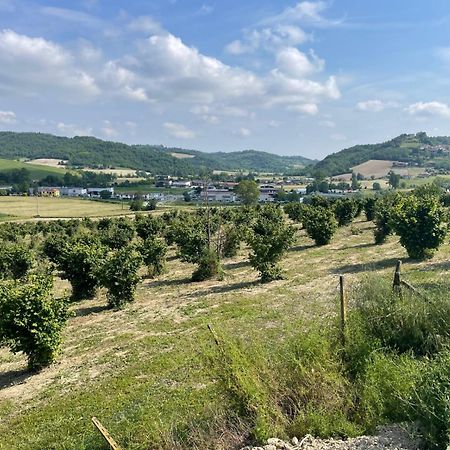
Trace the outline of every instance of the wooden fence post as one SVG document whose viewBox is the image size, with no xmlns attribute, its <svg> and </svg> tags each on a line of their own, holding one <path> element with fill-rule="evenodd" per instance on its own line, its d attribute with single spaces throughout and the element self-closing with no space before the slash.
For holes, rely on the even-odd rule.
<svg viewBox="0 0 450 450">
<path fill-rule="evenodd" d="M 344 277 L 342 274 L 340 277 L 340 298 L 341 320 L 341 324 L 340 322 L 341 330 L 341 337 L 342 345 L 345 345 L 346 337 L 346 331 L 345 333 L 347 317 L 348 301 L 345 290 Z"/>
<path fill-rule="evenodd" d="M 402 292 L 401 291 L 401 283 L 402 285 L 401 278 L 401 264 L 402 264 L 401 260 L 398 260 L 397 263 L 394 275 L 393 284 L 393 290 L 398 293 Z"/>
</svg>

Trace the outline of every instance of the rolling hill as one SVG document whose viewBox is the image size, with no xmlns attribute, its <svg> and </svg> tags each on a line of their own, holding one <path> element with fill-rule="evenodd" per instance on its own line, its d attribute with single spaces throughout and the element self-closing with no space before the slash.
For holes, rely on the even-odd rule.
<svg viewBox="0 0 450 450">
<path fill-rule="evenodd" d="M 413 163 L 420 165 L 428 164 L 437 167 L 450 168 L 450 155 L 444 151 L 440 153 L 431 147 L 446 146 L 450 146 L 450 137 L 443 136 L 439 137 L 431 137 L 422 132 L 415 134 L 403 134 L 395 138 L 385 142 L 377 144 L 357 145 L 329 155 L 314 166 L 314 173 L 326 176 L 331 176 L 351 172 L 352 167 L 357 166 L 370 160 L 380 160 L 397 161 Z"/>
<path fill-rule="evenodd" d="M 290 157 L 252 150 L 248 150 L 237 152 L 228 152 L 207 153 L 191 150 L 152 145 L 129 145 L 122 143 L 105 141 L 92 137 L 75 137 L 71 138 L 56 136 L 50 134 L 32 133 L 0 132 L 0 158 L 10 159 L 27 158 L 31 159 L 40 158 L 54 158 L 68 161 L 70 166 L 113 167 L 127 167 L 138 170 L 145 170 L 154 174 L 179 175 L 196 175 L 201 168 L 223 171 L 234 171 L 285 172 L 295 170 L 314 162 L 301 156 Z M 190 155 L 185 158 L 181 155 Z"/>
</svg>

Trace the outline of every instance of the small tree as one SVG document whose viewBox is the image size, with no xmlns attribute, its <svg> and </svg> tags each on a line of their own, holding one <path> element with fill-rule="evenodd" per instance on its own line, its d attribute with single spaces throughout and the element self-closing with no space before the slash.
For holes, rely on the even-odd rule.
<svg viewBox="0 0 450 450">
<path fill-rule="evenodd" d="M 133 211 L 142 211 L 144 208 L 144 203 L 142 199 L 140 198 L 135 198 L 137 199 L 133 199 L 130 203 L 130 210 Z"/>
<path fill-rule="evenodd" d="M 28 356 L 28 366 L 30 370 L 37 371 L 53 362 L 59 350 L 61 339 L 61 332 L 68 318 L 67 303 L 62 299 L 56 299 L 52 296 L 53 280 L 51 275 L 37 275 L 29 278 L 26 283 L 11 282 L 0 284 L 0 344 L 8 345 L 13 353 L 22 352 Z"/>
<path fill-rule="evenodd" d="M 327 245 L 336 231 L 338 226 L 335 216 L 332 210 L 319 206 L 315 207 L 310 207 L 304 212 L 303 224 L 308 236 L 315 241 L 317 245 Z"/>
<path fill-rule="evenodd" d="M 376 191 L 380 191 L 381 189 L 381 184 L 378 182 L 374 182 L 372 186 L 372 189 Z"/>
<path fill-rule="evenodd" d="M 364 210 L 366 217 L 367 221 L 371 221 L 374 220 L 375 214 L 376 197 L 367 197 L 364 203 Z"/>
<path fill-rule="evenodd" d="M 261 282 L 268 282 L 282 278 L 279 262 L 292 243 L 294 234 L 294 229 L 286 223 L 281 208 L 270 204 L 261 208 L 254 221 L 250 226 L 247 238 L 247 241 L 252 250 L 250 257 L 250 262 L 253 267 L 261 273 Z"/>
<path fill-rule="evenodd" d="M 167 251 L 167 246 L 164 240 L 153 237 L 148 237 L 142 244 L 139 248 L 139 252 L 141 253 L 144 263 L 148 269 L 149 276 L 154 277 L 163 274 L 165 270 L 166 257 Z"/>
<path fill-rule="evenodd" d="M 354 200 L 350 199 L 340 199 L 335 202 L 334 207 L 335 214 L 338 221 L 338 226 L 344 226 L 350 224 L 355 217 L 357 213 L 358 209 L 356 204 Z"/>
<path fill-rule="evenodd" d="M 33 265 L 33 256 L 29 248 L 25 244 L 17 243 L 11 244 L 2 244 L 0 247 L 0 278 L 13 278 L 17 279 L 22 278 L 26 275 Z"/>
<path fill-rule="evenodd" d="M 400 183 L 401 177 L 399 174 L 397 174 L 391 170 L 388 175 L 389 177 L 388 183 L 393 189 L 397 189 L 398 188 Z"/>
<path fill-rule="evenodd" d="M 135 232 L 134 223 L 130 220 L 126 218 L 117 218 L 115 219 L 107 219 L 100 223 L 99 222 L 100 238 L 101 242 L 106 246 L 112 249 L 120 249 L 129 244 L 135 236 Z"/>
<path fill-rule="evenodd" d="M 99 283 L 97 272 L 103 261 L 106 252 L 104 248 L 97 243 L 84 243 L 76 240 L 66 247 L 59 258 L 59 267 L 64 273 L 63 277 L 67 279 L 71 283 L 72 289 L 72 300 L 79 300 L 92 298 L 95 294 L 96 289 Z"/>
<path fill-rule="evenodd" d="M 401 199 L 401 194 L 397 193 L 389 193 L 378 199 L 375 206 L 374 217 L 375 228 L 374 232 L 375 244 L 381 244 L 385 242 L 387 237 L 394 232 L 393 226 L 392 215 L 394 211 L 394 207 Z"/>
<path fill-rule="evenodd" d="M 431 258 L 438 247 L 443 243 L 449 226 L 445 223 L 446 217 L 446 213 L 439 200 L 439 197 L 432 195 L 407 195 L 396 207 L 392 215 L 394 231 L 399 235 L 401 244 L 407 251 L 409 256 L 414 259 L 424 259 Z"/>
<path fill-rule="evenodd" d="M 258 202 L 260 193 L 259 194 L 259 189 L 258 185 L 255 181 L 251 180 L 241 180 L 235 189 L 236 194 L 241 200 L 243 204 L 248 205 L 255 204 Z"/>
<path fill-rule="evenodd" d="M 137 215 L 136 218 L 135 224 L 137 235 L 144 240 L 146 240 L 151 237 L 155 237 L 162 232 L 165 227 L 165 224 L 162 218 L 151 215 Z"/>
<path fill-rule="evenodd" d="M 289 218 L 295 222 L 300 223 L 302 222 L 304 212 L 307 207 L 305 204 L 301 203 L 290 203 L 286 205 L 285 204 L 284 209 L 285 213 L 289 216 Z"/>
<path fill-rule="evenodd" d="M 138 272 L 142 261 L 142 256 L 130 245 L 111 253 L 108 257 L 105 263 L 99 270 L 99 277 L 102 285 L 108 289 L 108 293 L 107 297 L 109 306 L 118 309 L 123 308 L 125 304 L 134 301 L 136 287 L 140 280 Z"/>
</svg>

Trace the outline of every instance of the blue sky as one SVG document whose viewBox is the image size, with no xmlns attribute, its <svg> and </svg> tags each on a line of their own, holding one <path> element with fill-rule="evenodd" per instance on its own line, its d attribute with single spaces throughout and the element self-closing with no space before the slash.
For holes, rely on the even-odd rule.
<svg viewBox="0 0 450 450">
<path fill-rule="evenodd" d="M 105 139 L 136 143 L 149 143 L 211 151 L 232 151 L 252 148 L 282 154 L 300 154 L 316 159 L 353 144 L 384 141 L 401 133 L 423 131 L 433 135 L 450 135 L 450 3 L 446 0 L 387 0 L 367 1 L 203 0 L 130 0 L 126 2 L 113 0 L 45 1 L 0 0 L 0 130 L 51 132 L 60 135 L 92 135 Z"/>
</svg>

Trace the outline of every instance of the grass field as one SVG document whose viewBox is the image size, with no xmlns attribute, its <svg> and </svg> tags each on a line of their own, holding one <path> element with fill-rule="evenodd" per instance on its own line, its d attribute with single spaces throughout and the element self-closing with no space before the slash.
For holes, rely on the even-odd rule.
<svg viewBox="0 0 450 450">
<path fill-rule="evenodd" d="M 28 219 L 36 216 L 39 213 L 40 218 L 69 218 L 88 217 L 111 216 L 125 214 L 128 212 L 128 206 L 110 202 L 104 202 L 81 199 L 59 198 L 33 197 L 5 196 L 0 198 L 0 220 L 11 219 Z"/>
<path fill-rule="evenodd" d="M 286 275 L 284 280 L 262 285 L 247 261 L 248 250 L 242 248 L 239 257 L 225 261 L 225 277 L 223 281 L 188 283 L 193 266 L 170 256 L 167 273 L 156 280 L 144 279 L 139 286 L 136 302 L 118 313 L 105 308 L 106 300 L 103 292 L 99 292 L 95 299 L 72 305 L 74 315 L 64 333 L 63 349 L 57 363 L 35 376 L 25 373 L 26 362 L 24 357 L 0 349 L 0 449 L 66 449 L 87 450 L 107 448 L 90 422 L 91 416 L 97 416 L 124 449 L 132 450 L 164 448 L 172 450 L 171 437 L 182 436 L 188 426 L 205 427 L 211 417 L 220 418 L 226 404 L 219 394 L 206 357 L 212 346 L 207 324 L 249 343 L 261 344 L 269 352 L 302 323 L 319 322 L 337 314 L 338 274 L 345 274 L 348 286 L 354 286 L 371 270 L 391 279 L 397 259 L 402 258 L 404 277 L 418 287 L 445 282 L 448 278 L 450 247 L 446 243 L 431 261 L 419 263 L 409 261 L 397 238 L 392 237 L 382 246 L 373 245 L 373 224 L 359 220 L 350 227 L 341 228 L 329 246 L 317 247 L 299 230 L 297 241 L 283 262 Z M 57 280 L 57 289 L 60 293 L 69 287 L 65 282 Z"/>
<path fill-rule="evenodd" d="M 15 169 L 26 169 L 31 172 L 31 177 L 34 179 L 40 179 L 45 177 L 49 175 L 63 175 L 65 171 L 60 168 L 43 165 L 31 164 L 19 161 L 13 160 L 4 159 L 0 159 L 0 171 Z"/>
</svg>

